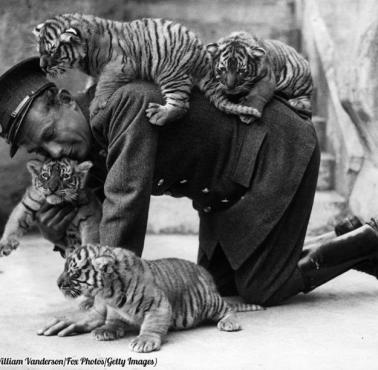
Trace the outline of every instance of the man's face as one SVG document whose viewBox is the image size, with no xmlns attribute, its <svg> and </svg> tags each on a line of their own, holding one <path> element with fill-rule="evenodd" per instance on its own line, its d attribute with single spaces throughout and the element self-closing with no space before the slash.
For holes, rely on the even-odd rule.
<svg viewBox="0 0 378 370">
<path fill-rule="evenodd" d="M 92 137 L 89 125 L 80 108 L 74 100 L 67 99 L 61 104 L 49 104 L 46 94 L 35 100 L 24 119 L 21 130 L 19 134 L 18 144 L 25 147 L 28 152 L 33 152 L 49 156 L 53 158 L 59 158 L 64 156 L 81 161 L 87 158 L 92 144 Z"/>
</svg>

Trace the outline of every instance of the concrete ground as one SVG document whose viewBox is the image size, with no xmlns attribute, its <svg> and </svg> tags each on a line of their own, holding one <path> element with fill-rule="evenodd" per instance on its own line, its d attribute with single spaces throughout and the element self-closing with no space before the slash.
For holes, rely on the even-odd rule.
<svg viewBox="0 0 378 370">
<path fill-rule="evenodd" d="M 75 303 L 66 300 L 58 290 L 55 281 L 63 267 L 63 261 L 57 253 L 53 253 L 50 244 L 38 237 L 27 237 L 20 248 L 9 257 L 0 259 L 0 369 L 58 369 L 64 366 L 40 365 L 27 365 L 26 358 L 62 360 L 70 357 L 80 364 L 65 366 L 74 369 L 97 369 L 105 366 L 94 364 L 80 365 L 81 357 L 94 361 L 110 357 L 114 361 L 125 360 L 125 366 L 112 364 L 111 369 L 140 369 L 145 367 L 137 360 L 151 360 L 155 364 L 145 366 L 164 370 L 177 369 L 228 369 L 265 369 L 284 370 L 326 369 L 339 370 L 378 369 L 377 351 L 378 347 L 378 282 L 369 276 L 353 271 L 349 272 L 309 294 L 296 297 L 286 304 L 259 312 L 238 314 L 244 330 L 232 333 L 221 332 L 214 326 L 203 326 L 192 330 L 170 333 L 161 351 L 148 354 L 137 354 L 127 349 L 133 334 L 115 342 L 97 342 L 89 335 L 66 337 L 44 337 L 36 335 L 36 331 L 53 317 L 75 309 Z M 197 243 L 197 236 L 147 236 L 145 258 L 173 256 L 195 259 Z M 8 359 L 23 359 L 23 366 L 10 365 Z M 136 361 L 132 366 L 130 360 Z"/>
</svg>

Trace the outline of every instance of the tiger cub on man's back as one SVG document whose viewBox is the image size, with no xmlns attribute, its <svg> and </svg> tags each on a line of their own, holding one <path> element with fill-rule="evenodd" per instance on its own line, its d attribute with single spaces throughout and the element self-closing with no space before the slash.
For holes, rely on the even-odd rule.
<svg viewBox="0 0 378 370">
<path fill-rule="evenodd" d="M 229 98 L 233 96 L 242 104 L 249 102 L 248 106 L 252 106 L 261 114 L 266 103 L 276 94 L 285 98 L 292 107 L 307 116 L 311 117 L 311 99 L 313 86 L 310 65 L 294 48 L 278 40 L 264 40 L 244 32 L 236 32 L 220 40 L 216 43 L 210 44 L 206 47 L 212 56 L 212 66 L 214 73 L 214 78 L 217 82 L 219 91 Z M 254 118 L 246 116 L 243 120 L 248 121 Z"/>
</svg>

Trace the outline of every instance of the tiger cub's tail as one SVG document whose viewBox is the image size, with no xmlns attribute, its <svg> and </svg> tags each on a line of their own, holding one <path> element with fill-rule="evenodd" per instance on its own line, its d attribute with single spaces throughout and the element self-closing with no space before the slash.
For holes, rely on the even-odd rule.
<svg viewBox="0 0 378 370">
<path fill-rule="evenodd" d="M 239 312 L 256 311 L 265 310 L 265 308 L 259 305 L 254 304 L 238 303 L 228 302 L 228 304 L 233 311 Z"/>
</svg>

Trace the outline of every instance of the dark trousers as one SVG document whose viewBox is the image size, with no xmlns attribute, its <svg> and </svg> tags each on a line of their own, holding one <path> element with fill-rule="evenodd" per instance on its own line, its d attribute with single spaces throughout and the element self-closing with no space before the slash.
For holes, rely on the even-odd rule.
<svg viewBox="0 0 378 370">
<path fill-rule="evenodd" d="M 302 254 L 304 240 L 312 208 L 313 200 L 316 188 L 320 156 L 318 147 L 316 148 L 305 172 L 302 180 L 292 201 L 282 217 L 256 252 L 249 256 L 237 270 L 232 269 L 219 243 L 210 260 L 203 253 L 199 254 L 198 263 L 207 269 L 212 275 L 222 295 L 239 295 L 248 302 L 261 304 L 267 306 L 279 304 L 284 300 L 305 290 L 302 275 L 297 266 L 299 260 Z"/>
</svg>

